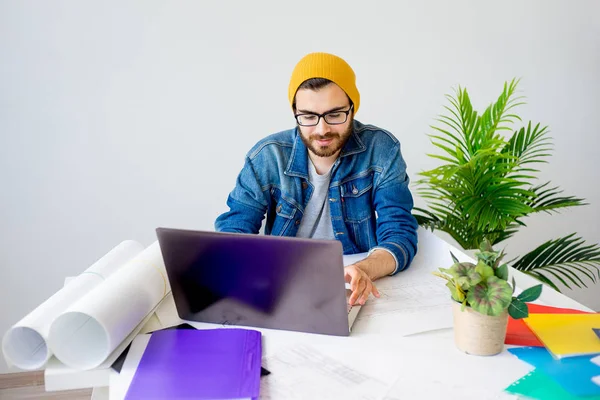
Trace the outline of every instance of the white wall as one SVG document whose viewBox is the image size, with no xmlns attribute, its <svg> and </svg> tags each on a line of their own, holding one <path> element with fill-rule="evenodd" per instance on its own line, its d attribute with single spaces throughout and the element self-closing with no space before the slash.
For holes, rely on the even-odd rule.
<svg viewBox="0 0 600 400">
<path fill-rule="evenodd" d="M 600 133 L 597 120 L 600 103 L 600 1 L 473 1 L 367 2 L 199 1 L 84 2 L 76 1 L 33 2 L 0 0 L 0 269 L 0 333 L 61 287 L 65 276 L 77 274 L 123 239 L 136 239 L 147 245 L 154 241 L 156 226 L 212 229 L 215 217 L 224 210 L 225 202 L 249 146 L 266 134 L 294 126 L 286 95 L 290 72 L 301 56 L 310 51 L 331 51 L 345 58 L 355 69 L 363 100 L 357 119 L 389 129 L 402 141 L 404 154 L 414 181 L 417 172 L 432 167 L 435 162 L 424 155 L 433 150 L 426 136 L 429 125 L 445 103 L 444 94 L 459 84 L 468 87 L 479 108 L 496 98 L 505 80 L 520 76 L 528 104 L 520 109 L 521 115 L 550 126 L 555 141 L 555 154 L 541 174 L 570 193 L 586 198 L 591 205 L 556 216 L 535 218 L 509 245 L 510 254 L 522 254 L 541 242 L 575 231 L 591 242 L 600 242 L 600 196 L 597 166 Z M 568 294 L 595 309 L 600 309 L 599 286 Z"/>
</svg>

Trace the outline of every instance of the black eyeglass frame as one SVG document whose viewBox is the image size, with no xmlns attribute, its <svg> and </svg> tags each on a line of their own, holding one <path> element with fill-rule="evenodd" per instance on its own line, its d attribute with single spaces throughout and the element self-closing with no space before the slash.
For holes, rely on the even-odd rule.
<svg viewBox="0 0 600 400">
<path fill-rule="evenodd" d="M 348 119 L 349 114 L 353 109 L 355 105 L 351 104 L 349 109 L 345 111 L 341 110 L 329 111 L 325 113 L 321 114 L 311 113 L 299 113 L 294 115 L 298 125 L 308 127 L 313 126 L 317 126 L 319 123 L 321 118 L 323 118 L 327 124 L 332 125 L 338 125 L 346 123 Z M 326 116 L 330 114 L 334 114 L 337 113 L 342 113 L 346 116 L 343 122 L 331 123 L 327 121 Z M 300 123 L 298 117 L 303 116 L 314 116 L 318 117 L 316 123 L 312 124 L 304 124 Z"/>
</svg>

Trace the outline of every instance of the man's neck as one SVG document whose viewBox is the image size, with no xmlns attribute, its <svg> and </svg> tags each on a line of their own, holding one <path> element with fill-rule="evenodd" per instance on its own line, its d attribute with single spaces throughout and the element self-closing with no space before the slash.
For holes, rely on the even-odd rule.
<svg viewBox="0 0 600 400">
<path fill-rule="evenodd" d="M 340 151 L 331 156 L 327 157 L 320 157 L 313 154 L 309 149 L 309 157 L 315 167 L 316 170 L 319 175 L 323 175 L 327 173 L 335 162 L 339 155 Z"/>
</svg>

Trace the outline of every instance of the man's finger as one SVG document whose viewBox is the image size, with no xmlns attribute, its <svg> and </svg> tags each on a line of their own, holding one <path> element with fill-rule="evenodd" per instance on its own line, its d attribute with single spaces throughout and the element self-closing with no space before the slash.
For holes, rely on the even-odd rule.
<svg viewBox="0 0 600 400">
<path fill-rule="evenodd" d="M 355 272 L 352 277 L 352 279 L 350 283 L 350 287 L 353 292 L 357 289 L 360 284 L 362 280 L 361 277 L 362 279 L 361 275 Z"/>
<path fill-rule="evenodd" d="M 344 268 L 344 275 L 345 281 L 346 283 L 350 283 L 356 273 L 356 272 L 354 269 L 345 267 L 347 268 Z"/>
<path fill-rule="evenodd" d="M 352 294 L 350 297 L 350 304 L 352 305 L 356 304 L 357 301 L 359 297 L 360 297 L 364 290 L 366 285 L 364 281 L 365 280 L 360 280 L 357 284 L 355 290 L 354 288 Z"/>
<path fill-rule="evenodd" d="M 350 305 L 354 305 L 358 296 L 358 291 L 356 287 L 355 279 L 353 279 L 354 283 L 354 286 L 351 282 L 351 288 L 352 292 L 350 297 L 349 299 L 349 303 Z"/>
<path fill-rule="evenodd" d="M 372 284 L 370 281 L 366 281 L 365 288 L 359 300 L 360 305 L 364 305 L 368 299 L 369 296 L 372 290 L 373 285 Z"/>
<path fill-rule="evenodd" d="M 374 283 L 372 283 L 373 291 L 374 296 L 378 298 L 380 298 L 380 294 Z"/>
<path fill-rule="evenodd" d="M 348 301 L 350 305 L 354 305 L 358 296 L 358 291 L 353 289 Z"/>
<path fill-rule="evenodd" d="M 350 283 L 352 279 L 352 276 L 346 269 L 344 277 L 346 283 Z"/>
</svg>

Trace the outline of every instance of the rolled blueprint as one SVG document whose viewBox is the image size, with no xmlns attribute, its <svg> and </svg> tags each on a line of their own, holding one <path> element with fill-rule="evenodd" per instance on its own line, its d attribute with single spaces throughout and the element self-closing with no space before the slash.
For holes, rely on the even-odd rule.
<svg viewBox="0 0 600 400">
<path fill-rule="evenodd" d="M 97 261 L 82 273 L 70 281 L 66 285 L 9 329 L 3 337 L 2 348 L 5 358 L 8 363 L 25 370 L 34 370 L 42 368 L 53 353 L 48 345 L 48 339 L 50 327 L 55 318 L 63 312 L 70 306 L 103 282 L 110 276 L 144 250 L 143 246 L 136 241 L 128 240 L 122 242 Z"/>
<path fill-rule="evenodd" d="M 49 343 L 56 357 L 67 366 L 75 369 L 86 370 L 95 368 L 101 364 L 156 307 L 170 291 L 170 288 L 158 240 L 106 280 L 103 285 L 99 286 L 56 318 L 50 329 Z"/>
</svg>

